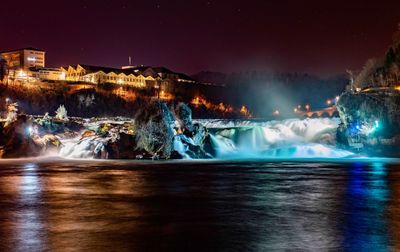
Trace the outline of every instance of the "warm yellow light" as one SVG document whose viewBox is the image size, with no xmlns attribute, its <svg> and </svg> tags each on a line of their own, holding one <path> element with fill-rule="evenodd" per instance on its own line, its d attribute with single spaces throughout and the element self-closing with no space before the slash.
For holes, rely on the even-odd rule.
<svg viewBox="0 0 400 252">
<path fill-rule="evenodd" d="M 298 112 L 298 108 L 294 108 L 293 110 L 295 114 L 296 113 Z"/>
<path fill-rule="evenodd" d="M 200 105 L 200 98 L 199 97 L 195 97 L 192 101 L 191 103 L 197 106 L 198 105 Z"/>
<path fill-rule="evenodd" d="M 17 76 L 21 78 L 25 78 L 26 77 L 26 73 L 22 70 L 20 70 L 17 75 Z"/>
</svg>

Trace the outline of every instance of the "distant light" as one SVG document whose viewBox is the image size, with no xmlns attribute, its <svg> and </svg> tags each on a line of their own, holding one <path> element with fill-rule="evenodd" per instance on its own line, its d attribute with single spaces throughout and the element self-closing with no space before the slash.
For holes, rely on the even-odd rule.
<svg viewBox="0 0 400 252">
<path fill-rule="evenodd" d="M 332 101 L 328 99 L 326 102 L 327 105 L 331 105 L 332 103 Z"/>
<path fill-rule="evenodd" d="M 280 114 L 279 110 L 275 110 L 273 113 L 274 117 L 275 116 L 281 115 Z"/>
<path fill-rule="evenodd" d="M 305 104 L 305 108 L 306 110 L 310 110 L 310 105 L 308 103 L 306 106 Z"/>
<path fill-rule="evenodd" d="M 375 122 L 375 127 L 378 128 L 379 128 L 379 121 L 377 119 Z"/>
<path fill-rule="evenodd" d="M 27 59 L 28 61 L 32 61 L 35 62 L 36 60 L 36 58 L 34 57 L 28 57 Z"/>
<path fill-rule="evenodd" d="M 335 98 L 336 102 L 339 100 L 340 96 L 336 96 Z"/>
<path fill-rule="evenodd" d="M 301 109 L 301 105 L 298 105 L 297 108 L 300 109 Z"/>
<path fill-rule="evenodd" d="M 296 113 L 298 112 L 298 108 L 294 108 L 293 110 L 295 114 Z"/>
</svg>

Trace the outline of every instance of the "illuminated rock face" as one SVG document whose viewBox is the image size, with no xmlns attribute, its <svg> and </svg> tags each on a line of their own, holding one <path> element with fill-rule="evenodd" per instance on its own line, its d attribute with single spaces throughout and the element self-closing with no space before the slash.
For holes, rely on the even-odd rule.
<svg viewBox="0 0 400 252">
<path fill-rule="evenodd" d="M 58 138 L 51 134 L 47 134 L 40 136 L 34 132 L 33 126 L 35 127 L 32 121 L 27 116 L 23 115 L 19 115 L 16 121 L 5 127 L 0 129 L 0 158 L 10 158 L 29 157 L 38 156 L 43 154 L 49 151 L 53 151 L 57 153 L 59 149 L 61 144 Z"/>
<path fill-rule="evenodd" d="M 350 93 L 344 93 L 340 98 L 337 107 L 341 119 L 341 123 L 338 128 L 337 135 L 338 144 L 345 147 L 372 155 L 389 156 L 398 156 L 400 153 L 400 95 L 397 91 L 387 90 L 384 92 L 372 92 Z"/>
<path fill-rule="evenodd" d="M 122 123 L 110 120 L 106 123 L 93 122 L 89 128 L 72 138 L 62 138 L 63 145 L 60 152 L 60 156 L 70 158 L 82 158 L 89 159 L 93 158 L 110 159 L 169 159 L 192 158 L 211 158 L 210 154 L 206 153 L 205 149 L 205 145 L 211 141 L 207 141 L 208 133 L 207 129 L 198 123 L 193 123 L 190 108 L 184 104 L 179 104 L 174 111 L 167 107 L 165 103 L 156 101 L 143 105 L 141 110 L 137 114 L 133 121 Z"/>
</svg>

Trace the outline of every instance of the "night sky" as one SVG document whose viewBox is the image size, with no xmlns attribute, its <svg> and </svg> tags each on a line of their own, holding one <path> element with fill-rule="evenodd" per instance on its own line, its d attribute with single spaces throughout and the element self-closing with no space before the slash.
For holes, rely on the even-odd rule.
<svg viewBox="0 0 400 252">
<path fill-rule="evenodd" d="M 29 46 L 37 47 L 47 51 L 47 66 L 57 66 L 80 63 L 118 67 L 128 64 L 128 56 L 132 56 L 133 64 L 160 65 L 191 74 L 204 70 L 229 72 L 267 69 L 275 71 L 314 73 L 325 76 L 342 73 L 347 69 L 360 69 L 368 58 L 380 56 L 385 52 L 400 21 L 400 1 L 346 1 L 342 0 L 330 1 L 269 1 L 263 0 L 200 1 L 194 0 L 174 1 L 158 0 L 124 1 L 120 0 L 104 1 L 53 1 L 10 1 L 0 1 L 1 21 L 0 51 Z"/>
</svg>

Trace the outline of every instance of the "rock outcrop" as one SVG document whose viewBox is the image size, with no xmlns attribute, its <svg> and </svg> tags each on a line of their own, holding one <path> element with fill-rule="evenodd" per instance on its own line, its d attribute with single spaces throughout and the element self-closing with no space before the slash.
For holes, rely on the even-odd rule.
<svg viewBox="0 0 400 252">
<path fill-rule="evenodd" d="M 207 158 L 212 156 L 204 150 L 205 140 L 208 134 L 207 128 L 199 124 L 194 124 L 192 120 L 192 111 L 186 104 L 182 103 L 178 104 L 174 112 L 169 110 L 165 103 L 154 101 L 142 109 L 135 118 L 135 132 L 137 140 L 137 146 L 136 150 L 143 150 L 149 153 L 155 158 L 169 159 L 170 158 L 182 158 L 186 157 L 193 158 Z"/>
<path fill-rule="evenodd" d="M 48 134 L 40 135 L 37 131 L 37 126 L 32 119 L 25 115 L 18 115 L 17 119 L 9 124 L 3 124 L 0 129 L 0 158 L 8 158 L 31 157 L 38 156 L 52 150 L 57 152 L 61 146 L 61 143 L 56 135 Z"/>
<path fill-rule="evenodd" d="M 342 122 L 337 131 L 337 141 L 340 146 L 371 155 L 388 156 L 398 156 L 400 152 L 400 95 L 397 91 L 388 89 L 384 91 L 352 93 L 349 92 L 342 94 L 338 102 L 337 107 Z"/>
<path fill-rule="evenodd" d="M 107 120 L 97 123 L 97 119 L 85 120 L 78 118 L 70 118 L 66 120 L 51 117 L 47 114 L 42 117 L 33 117 L 19 114 L 14 122 L 0 123 L 0 158 L 29 157 L 37 156 L 47 153 L 58 154 L 63 157 L 76 158 L 115 159 L 169 159 L 192 158 L 209 158 L 213 152 L 210 137 L 207 129 L 199 123 L 193 123 L 191 109 L 185 104 L 179 104 L 173 109 L 169 109 L 165 102 L 153 101 L 144 105 L 138 112 L 134 120 L 120 121 Z"/>
</svg>

